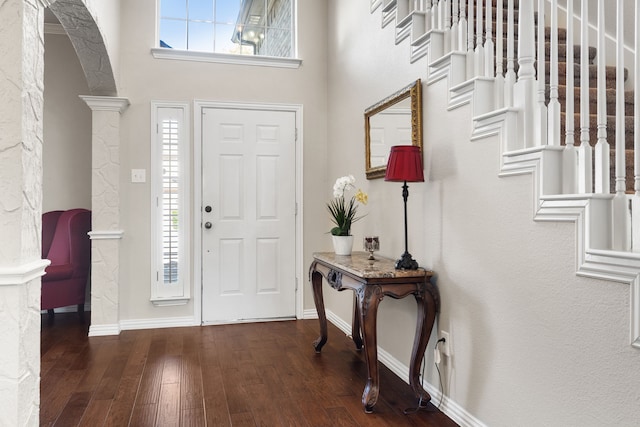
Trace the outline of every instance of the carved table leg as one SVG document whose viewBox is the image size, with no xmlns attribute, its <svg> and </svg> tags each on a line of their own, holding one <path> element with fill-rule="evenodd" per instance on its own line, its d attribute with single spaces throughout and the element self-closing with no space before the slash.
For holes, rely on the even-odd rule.
<svg viewBox="0 0 640 427">
<path fill-rule="evenodd" d="M 379 377 L 377 353 L 377 312 L 379 303 L 384 297 L 383 293 L 379 286 L 364 286 L 358 289 L 357 293 L 360 312 L 366 362 L 368 371 L 368 377 L 362 398 L 362 402 L 365 413 L 369 413 L 373 412 L 373 407 L 376 403 L 379 395 Z"/>
<path fill-rule="evenodd" d="M 318 315 L 320 326 L 320 337 L 313 343 L 316 353 L 320 353 L 322 348 L 327 340 L 327 322 L 324 305 L 322 287 L 322 276 L 318 271 L 313 271 L 311 275 L 311 279 L 313 290 L 313 295 L 316 308 Z"/>
<path fill-rule="evenodd" d="M 354 300 L 353 314 L 352 325 L 352 338 L 357 350 L 361 350 L 363 346 L 361 335 L 360 314 L 358 299 L 356 293 Z"/>
<path fill-rule="evenodd" d="M 410 384 L 415 394 L 425 403 L 430 401 L 431 397 L 423 388 L 420 382 L 420 369 L 434 322 L 437 310 L 437 302 L 430 291 L 425 291 L 415 294 L 417 305 L 417 318 L 416 331 L 412 353 L 410 367 Z"/>
</svg>

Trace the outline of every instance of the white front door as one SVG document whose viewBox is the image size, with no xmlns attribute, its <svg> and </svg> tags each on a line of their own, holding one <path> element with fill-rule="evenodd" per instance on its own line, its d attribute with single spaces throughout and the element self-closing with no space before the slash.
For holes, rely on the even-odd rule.
<svg viewBox="0 0 640 427">
<path fill-rule="evenodd" d="M 202 109 L 202 307 L 203 324 L 291 317 L 295 317 L 295 217 L 296 213 L 295 164 L 295 112 L 206 107 Z"/>
</svg>

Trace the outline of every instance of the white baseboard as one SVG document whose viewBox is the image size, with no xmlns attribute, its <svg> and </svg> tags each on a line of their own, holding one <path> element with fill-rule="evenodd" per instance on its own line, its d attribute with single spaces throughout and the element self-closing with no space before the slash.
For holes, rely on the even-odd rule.
<svg viewBox="0 0 640 427">
<path fill-rule="evenodd" d="M 121 330 L 119 324 L 108 324 L 104 325 L 90 325 L 89 330 L 88 337 L 106 336 L 119 335 Z"/>
<path fill-rule="evenodd" d="M 200 326 L 200 324 L 195 321 L 193 317 L 176 317 L 174 318 L 144 319 L 125 320 L 121 321 L 117 324 L 95 325 L 91 325 L 89 329 L 89 336 L 102 336 L 119 335 L 121 331 L 126 330 L 157 329 L 164 328 Z"/>
<path fill-rule="evenodd" d="M 200 323 L 196 321 L 193 317 L 173 317 L 171 318 L 143 319 L 138 319 L 124 320 L 120 322 L 121 330 L 159 329 L 162 328 L 187 327 L 200 326 Z"/>
<path fill-rule="evenodd" d="M 486 427 L 486 425 L 469 413 L 457 403 L 448 397 L 443 395 L 439 388 L 423 380 L 423 388 L 430 394 L 432 398 L 431 402 L 440 408 L 438 409 L 462 427 Z M 378 360 L 400 378 L 408 384 L 409 382 L 409 367 L 401 362 L 384 349 L 378 346 Z M 348 336 L 351 336 L 351 324 L 345 321 L 328 309 L 326 315 L 328 320 Z"/>
<path fill-rule="evenodd" d="M 335 313 L 330 310 L 326 310 L 326 314 L 327 320 L 333 324 L 339 329 L 344 332 L 347 336 L 351 337 L 352 328 L 351 323 L 347 322 L 339 317 Z"/>
<path fill-rule="evenodd" d="M 438 409 L 462 427 L 486 427 L 488 426 L 469 413 L 457 403 L 445 396 L 442 401 Z M 442 395 L 439 391 L 434 389 L 429 383 L 424 388 L 431 394 L 433 402 L 439 402 Z"/>
<path fill-rule="evenodd" d="M 303 315 L 302 319 L 318 319 L 318 315 L 316 309 L 307 309 L 303 311 Z"/>
</svg>

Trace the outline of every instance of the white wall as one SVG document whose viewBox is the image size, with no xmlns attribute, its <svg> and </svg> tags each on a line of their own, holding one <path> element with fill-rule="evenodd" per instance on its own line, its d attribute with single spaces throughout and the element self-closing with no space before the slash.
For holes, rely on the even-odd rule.
<svg viewBox="0 0 640 427">
<path fill-rule="evenodd" d="M 154 59 L 150 53 L 155 41 L 155 0 L 138 0 L 121 3 L 121 30 L 119 95 L 127 97 L 132 104 L 122 116 L 121 139 L 121 212 L 123 230 L 120 287 L 120 315 L 122 320 L 193 316 L 194 310 L 193 301 L 186 306 L 156 308 L 149 302 L 150 292 L 149 264 L 150 260 L 150 192 L 148 184 L 130 184 L 130 168 L 150 169 L 150 104 L 151 100 L 191 102 L 198 100 L 302 104 L 304 109 L 303 135 L 304 147 L 304 233 L 305 239 L 303 272 L 310 263 L 312 251 L 320 249 L 318 243 L 323 232 L 315 226 L 318 221 L 325 221 L 323 200 L 317 196 L 326 188 L 326 38 L 326 2 L 300 1 L 298 7 L 298 51 L 303 63 L 299 69 L 259 67 Z M 313 307 L 311 291 L 305 294 L 305 307 Z M 301 277 L 299 282 L 306 283 L 306 277 Z"/>
<path fill-rule="evenodd" d="M 43 179 L 43 212 L 76 208 L 91 209 L 91 112 L 79 96 L 89 94 L 87 83 L 75 52 L 67 36 L 48 33 L 45 37 L 44 110 Z"/>
<path fill-rule="evenodd" d="M 445 80 L 424 87 L 424 133 L 426 182 L 409 185 L 409 250 L 422 266 L 435 270 L 443 306 L 436 328 L 450 331 L 454 356 L 444 370 L 446 394 L 463 409 L 465 418 L 493 426 L 636 426 L 640 387 L 636 373 L 640 371 L 640 354 L 629 345 L 629 286 L 575 276 L 575 224 L 533 222 L 533 184 L 531 175 L 499 179 L 499 141 L 495 138 L 470 143 L 470 107 L 447 112 L 447 89 Z M 363 109 L 419 77 L 426 79 L 426 60 L 410 65 L 408 40 L 395 47 L 393 24 L 382 30 L 380 12 L 369 14 L 369 2 L 329 1 L 329 101 L 328 105 L 329 181 L 351 172 L 369 195 L 368 215 L 353 227 L 357 243 L 364 234 L 379 234 L 382 254 L 395 258 L 404 251 L 401 186 L 381 180 L 364 181 Z M 379 346 L 408 366 L 415 323 L 415 302 L 410 299 L 396 301 L 387 297 L 380 307 L 378 326 Z M 326 307 L 350 324 L 352 296 L 327 290 Z M 430 342 L 427 353 L 429 383 L 439 388 L 431 357 L 434 341 Z M 330 198 L 329 184 L 323 194 Z"/>
</svg>

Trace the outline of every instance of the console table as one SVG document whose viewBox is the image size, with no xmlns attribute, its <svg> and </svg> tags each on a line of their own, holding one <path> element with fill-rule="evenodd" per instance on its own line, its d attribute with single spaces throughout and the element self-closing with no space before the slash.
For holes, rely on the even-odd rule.
<svg viewBox="0 0 640 427">
<path fill-rule="evenodd" d="M 414 392 L 424 402 L 428 402 L 431 398 L 420 383 L 420 369 L 439 305 L 439 294 L 437 288 L 430 282 L 433 272 L 426 270 L 395 270 L 395 260 L 376 256 L 376 261 L 367 260 L 369 253 L 355 252 L 350 256 L 340 256 L 328 252 L 314 254 L 309 274 L 313 289 L 314 299 L 320 322 L 320 336 L 314 343 L 315 350 L 319 353 L 327 340 L 327 323 L 323 298 L 322 285 L 324 277 L 330 286 L 339 291 L 349 289 L 355 292 L 352 328 L 352 337 L 357 349 L 362 349 L 363 345 L 368 372 L 368 377 L 362 397 L 362 402 L 365 412 L 371 413 L 379 395 L 379 379 L 377 353 L 377 316 L 378 306 L 385 296 L 400 299 L 412 294 L 417 302 L 417 324 L 410 364 L 410 384 Z"/>
</svg>

